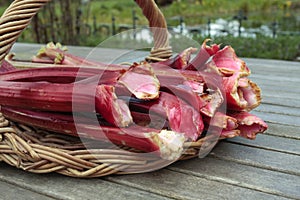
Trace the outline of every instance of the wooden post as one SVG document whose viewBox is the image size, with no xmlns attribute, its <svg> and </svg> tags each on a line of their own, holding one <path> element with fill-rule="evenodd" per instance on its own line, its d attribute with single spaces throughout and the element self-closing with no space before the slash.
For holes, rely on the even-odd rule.
<svg viewBox="0 0 300 200">
<path fill-rule="evenodd" d="M 238 20 L 239 24 L 238 31 L 238 35 L 240 38 L 241 34 L 242 22 L 243 20 L 247 20 L 247 17 L 245 16 L 243 11 L 241 9 L 238 14 L 239 15 L 234 16 L 233 18 L 237 20 Z"/>
<path fill-rule="evenodd" d="M 115 35 L 116 33 L 115 19 L 114 14 L 112 17 L 112 35 Z"/>
</svg>

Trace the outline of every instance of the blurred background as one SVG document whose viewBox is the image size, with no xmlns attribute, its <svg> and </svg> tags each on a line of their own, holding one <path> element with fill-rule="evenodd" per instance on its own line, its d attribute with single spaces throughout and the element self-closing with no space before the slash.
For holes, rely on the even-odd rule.
<svg viewBox="0 0 300 200">
<path fill-rule="evenodd" d="M 206 38 L 211 38 L 216 43 L 230 44 L 237 51 L 239 56 L 245 57 L 266 58 L 288 60 L 300 60 L 300 0 L 237 0 L 155 0 L 166 17 L 170 31 L 190 37 L 201 43 Z M 38 43 L 59 42 L 65 45 L 96 46 L 103 41 L 111 36 L 124 31 L 132 29 L 143 29 L 147 27 L 148 22 L 141 12 L 140 8 L 134 3 L 134 0 L 52 0 L 34 17 L 30 26 L 26 29 L 18 40 L 18 42 Z M 134 40 L 146 41 L 150 34 L 144 31 L 140 31 L 128 36 Z M 5 9 L 12 1 L 4 0 L 0 0 L 0 13 L 3 13 Z M 117 48 L 124 48 L 121 42 Z"/>
</svg>

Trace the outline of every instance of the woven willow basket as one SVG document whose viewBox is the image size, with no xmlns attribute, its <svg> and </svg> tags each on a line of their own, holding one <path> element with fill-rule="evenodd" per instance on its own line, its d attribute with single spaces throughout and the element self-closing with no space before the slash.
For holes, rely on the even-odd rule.
<svg viewBox="0 0 300 200">
<path fill-rule="evenodd" d="M 69 176 L 78 177 L 98 177 L 113 174 L 125 174 L 140 173 L 159 169 L 171 163 L 158 157 L 148 156 L 142 153 L 133 153 L 134 150 L 127 147 L 116 148 L 111 145 L 102 146 L 98 148 L 93 145 L 96 141 L 91 141 L 87 143 L 83 144 L 79 138 L 71 137 L 42 130 L 11 121 L 8 121 L 0 112 L 0 160 L 18 168 L 35 173 L 46 173 L 55 172 Z M 50 0 L 15 0 L 6 10 L 0 20 L 0 61 L 3 60 L 20 34 L 28 25 L 34 15 L 38 12 L 40 8 Z M 168 33 L 164 17 L 153 0 L 136 0 L 149 22 L 149 27 L 160 27 L 160 31 L 153 30 L 154 46 L 150 54 L 146 59 L 156 61 L 168 58 L 172 55 L 172 51 L 169 46 Z M 193 142 L 185 143 L 186 150 L 180 158 L 182 160 L 197 157 L 200 149 L 211 149 L 217 141 L 208 136 Z"/>
</svg>

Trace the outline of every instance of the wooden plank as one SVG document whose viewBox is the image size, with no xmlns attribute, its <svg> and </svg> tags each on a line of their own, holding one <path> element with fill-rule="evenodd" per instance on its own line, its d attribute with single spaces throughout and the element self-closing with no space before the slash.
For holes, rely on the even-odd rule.
<svg viewBox="0 0 300 200">
<path fill-rule="evenodd" d="M 36 193 L 26 189 L 21 188 L 11 184 L 1 181 L 0 182 L 0 199 L 7 200 L 11 199 L 16 200 L 46 200 L 55 199 L 41 194 Z"/>
<path fill-rule="evenodd" d="M 266 132 L 268 134 L 276 136 L 284 137 L 289 138 L 296 139 L 300 140 L 300 132 L 299 127 L 295 127 L 287 125 L 277 124 L 272 123 L 268 123 L 268 127 L 269 126 Z"/>
<path fill-rule="evenodd" d="M 252 75 L 259 74 L 263 76 L 267 76 L 266 77 L 270 75 L 278 77 L 290 77 L 294 79 L 300 78 L 299 77 L 298 75 L 300 72 L 299 70 L 294 71 L 296 70 L 290 69 L 280 68 L 276 70 L 272 70 L 275 69 L 277 67 L 271 66 L 271 68 L 267 69 L 255 69 L 252 67 L 249 68 L 252 70 Z M 276 81 L 278 79 L 276 79 L 272 81 Z"/>
<path fill-rule="evenodd" d="M 270 113 L 258 112 L 254 110 L 250 112 L 252 113 L 265 120 L 265 121 L 274 123 L 286 125 L 295 126 L 299 127 L 300 125 L 300 118 L 299 116 L 281 115 L 283 114 L 274 113 Z"/>
<path fill-rule="evenodd" d="M 273 151 L 262 149 L 250 147 L 242 145 L 226 143 L 221 141 L 213 150 L 210 155 L 220 159 L 227 160 L 247 165 L 261 168 L 265 169 L 272 170 L 293 175 L 297 175 L 300 176 L 300 156 L 294 155 Z"/>
<path fill-rule="evenodd" d="M 276 97 L 277 96 L 270 96 L 266 94 L 264 94 L 262 100 L 263 103 L 271 104 L 276 105 L 284 106 L 294 108 L 300 108 L 300 101 L 296 99 L 290 98 L 288 98 L 289 94 L 284 95 Z"/>
<path fill-rule="evenodd" d="M 281 85 L 277 84 L 278 85 L 267 83 L 258 83 L 257 81 L 258 86 L 260 87 L 262 91 L 275 91 L 283 97 L 285 96 L 281 94 L 299 93 L 300 91 L 300 90 L 297 86 L 297 83 L 294 83 L 290 85 L 284 84 Z"/>
<path fill-rule="evenodd" d="M 121 185 L 109 182 L 99 178 L 93 179 L 85 179 L 73 178 L 64 176 L 57 174 L 35 174 L 16 169 L 5 164 L 0 162 L 0 181 L 5 181 L 16 186 L 17 187 L 30 189 L 32 191 L 58 199 L 128 199 L 169 199 L 158 194 L 154 194 L 126 186 Z"/>
<path fill-rule="evenodd" d="M 174 171 L 184 173 L 188 175 L 193 175 L 210 180 L 217 181 L 224 183 L 233 185 L 237 187 L 242 187 L 257 191 L 259 191 L 284 197 L 291 198 L 300 199 L 300 193 L 299 186 L 300 176 L 291 175 L 270 170 L 262 169 L 233 162 L 224 160 L 217 159 L 209 157 L 206 157 L 202 159 L 194 159 L 186 161 L 181 161 L 174 164 L 167 168 Z"/>
<path fill-rule="evenodd" d="M 281 76 L 276 76 L 272 74 L 270 74 L 267 76 L 260 74 L 258 72 L 254 74 L 252 74 L 250 75 L 250 79 L 260 83 L 266 82 L 276 84 L 285 84 L 300 83 L 300 79 L 299 75 L 298 77 Z"/>
<path fill-rule="evenodd" d="M 300 116 L 300 108 L 294 108 L 283 106 L 278 105 L 274 105 L 262 103 L 259 107 L 255 108 L 255 111 L 267 113 L 273 113 L 285 115 L 298 116 Z"/>
<path fill-rule="evenodd" d="M 300 62 L 289 61 L 279 60 L 266 59 L 252 58 L 241 58 L 247 63 L 245 64 L 249 63 L 248 67 L 249 66 L 252 69 L 256 71 L 268 71 L 266 70 L 274 71 L 274 70 L 283 72 L 291 70 L 299 70 Z"/>
<path fill-rule="evenodd" d="M 291 101 L 295 104 L 283 105 L 284 106 L 290 107 L 294 107 L 299 104 L 296 102 L 299 102 L 300 98 L 298 94 L 299 93 L 294 92 L 280 91 L 272 90 L 268 90 L 262 89 L 262 93 L 261 91 L 262 96 L 262 100 L 263 102 L 267 100 L 271 102 L 273 102 L 273 104 L 276 104 L 281 105 L 279 104 L 284 104 L 288 101 Z"/>
<path fill-rule="evenodd" d="M 273 76 L 284 77 L 299 78 L 300 70 L 300 62 L 285 61 L 279 60 L 256 59 L 248 58 L 243 58 L 243 59 L 251 70 L 253 75 L 255 74 L 259 74 L 267 77 L 267 76 L 271 75 Z"/>
<path fill-rule="evenodd" d="M 229 139 L 225 142 L 229 142 L 248 146 L 264 149 L 281 152 L 289 154 L 292 154 L 300 156 L 300 144 L 299 146 L 300 141 L 295 139 L 285 138 L 276 136 L 261 134 L 259 134 L 255 140 L 250 140 L 245 138 L 239 137 Z"/>
<path fill-rule="evenodd" d="M 262 89 L 268 91 L 280 91 L 281 93 L 288 92 L 298 92 L 300 91 L 299 87 L 297 87 L 300 83 L 300 77 L 298 78 L 297 79 L 292 77 L 291 77 L 289 81 L 283 79 L 289 79 L 288 75 L 279 77 L 270 75 L 272 80 L 271 80 L 267 78 L 259 78 L 251 76 L 250 79 L 251 80 L 257 84 Z M 296 82 L 295 79 L 297 80 Z"/>
<path fill-rule="evenodd" d="M 235 185 L 224 183 L 219 181 L 211 180 L 189 174 L 184 174 L 164 169 L 155 172 L 143 174 L 132 175 L 128 175 L 117 177 L 107 177 L 106 179 L 117 183 L 126 185 L 137 188 L 144 189 L 148 190 L 152 192 L 158 192 L 164 195 L 169 196 L 175 199 L 231 199 L 235 197 L 241 197 L 246 200 L 259 199 L 281 199 L 282 197 L 257 191 L 242 187 L 238 187 Z"/>
</svg>

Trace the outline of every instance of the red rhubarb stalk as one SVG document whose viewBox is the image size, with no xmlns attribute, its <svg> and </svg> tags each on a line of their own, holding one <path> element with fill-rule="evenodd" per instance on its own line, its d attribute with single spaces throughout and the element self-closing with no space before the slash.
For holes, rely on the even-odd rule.
<svg viewBox="0 0 300 200">
<path fill-rule="evenodd" d="M 238 72 L 245 76 L 247 76 L 251 73 L 249 68 L 247 67 L 245 62 L 239 58 L 237 56 L 234 50 L 231 46 L 225 46 L 223 49 L 216 51 L 211 60 L 207 65 L 207 66 L 211 68 L 215 68 L 224 76 L 230 76 Z M 215 47 L 210 47 L 213 48 Z"/>
<path fill-rule="evenodd" d="M 34 56 L 32 60 L 33 62 L 42 63 L 50 63 L 63 65 L 78 66 L 91 66 L 96 67 L 94 66 L 101 67 L 106 67 L 110 66 L 111 67 L 115 66 L 119 67 L 119 65 L 109 64 L 110 65 L 103 63 L 94 61 L 90 61 L 84 58 L 67 53 L 67 48 L 62 46 L 60 43 L 55 44 L 51 42 L 46 45 L 46 46 L 41 48 L 36 56 Z"/>
<path fill-rule="evenodd" d="M 113 86 L 103 85 L 69 84 L 60 84 L 40 82 L 22 82 L 0 81 L 0 104 L 4 106 L 10 106 L 23 108 L 34 109 L 49 111 L 67 112 L 78 111 L 94 112 L 95 111 L 102 114 L 107 121 L 117 126 L 126 126 L 132 122 L 128 106 L 122 101 L 117 99 L 114 91 Z"/>
<path fill-rule="evenodd" d="M 0 76 L 0 80 L 27 82 L 44 81 L 55 83 L 71 83 L 75 81 L 85 80 L 85 78 L 90 78 L 94 76 L 97 80 L 94 80 L 89 83 L 101 84 L 105 84 L 116 85 L 117 83 L 123 85 L 135 96 L 140 99 L 152 99 L 158 97 L 159 93 L 160 84 L 152 69 L 150 65 L 136 65 L 138 66 L 133 66 L 128 69 L 116 69 L 112 70 L 106 69 L 87 68 L 71 67 L 56 67 L 38 68 L 21 70 L 9 72 L 5 73 Z"/>
<path fill-rule="evenodd" d="M 201 97 L 206 103 L 206 105 L 205 106 L 201 108 L 200 112 L 206 116 L 211 117 L 215 114 L 215 113 L 220 107 L 224 101 L 223 95 L 219 89 L 216 89 L 216 90 L 208 94 L 205 94 L 201 95 Z"/>
<path fill-rule="evenodd" d="M 18 73 L 7 74 L 7 76 L 3 78 L 0 80 L 8 80 L 29 81 L 42 80 L 52 82 L 58 81 L 58 83 L 63 83 L 64 79 L 59 76 L 65 77 L 69 82 L 75 79 L 74 75 L 78 76 L 78 80 L 90 77 L 98 74 L 102 74 L 105 70 L 109 71 L 120 70 L 129 70 L 128 66 L 118 65 L 113 66 L 109 65 L 96 65 L 90 66 L 74 67 L 74 65 L 63 65 L 51 64 L 53 65 L 39 64 L 33 63 L 27 66 L 28 67 L 32 66 L 41 68 L 36 68 L 28 69 L 22 75 L 22 72 Z M 176 70 L 161 64 L 157 63 L 150 63 L 151 66 L 154 73 L 161 85 L 166 85 L 164 86 L 182 84 L 186 81 L 194 80 L 198 82 L 208 83 L 209 85 L 213 85 L 217 81 L 212 78 L 210 74 L 206 74 L 202 72 L 181 70 Z M 140 65 L 141 69 L 145 66 L 146 69 L 149 64 L 145 63 Z M 12 63 L 22 66 L 21 62 L 9 61 Z M 58 77 L 53 77 L 56 73 Z M 64 69 L 69 68 L 71 69 Z M 9 79 L 5 78 L 8 77 Z M 151 72 L 148 73 L 151 74 Z"/>
<path fill-rule="evenodd" d="M 182 70 L 175 71 L 173 70 L 163 62 L 156 63 L 152 63 L 150 64 L 153 69 L 155 74 L 162 85 L 169 85 L 174 84 L 172 85 L 182 84 L 186 79 L 191 80 L 198 80 L 203 79 L 199 73 L 184 71 L 186 70 L 180 71 Z M 109 65 L 99 62 L 94 61 L 90 61 L 80 57 L 69 54 L 64 51 L 60 49 L 60 47 L 57 48 L 54 44 L 50 44 L 50 47 L 44 48 L 42 52 L 49 50 L 50 54 L 56 53 L 60 54 L 64 54 L 64 61 L 68 59 L 68 62 L 61 62 L 62 66 L 75 66 L 73 65 L 85 67 L 91 66 L 89 67 L 95 67 L 101 69 L 128 69 L 128 67 L 123 65 L 109 64 Z M 178 58 L 186 60 L 177 62 L 188 62 L 190 55 L 195 49 L 191 48 L 183 52 Z M 149 64 L 144 64 L 147 65 Z"/>
<path fill-rule="evenodd" d="M 2 75 L 2 73 L 6 73 L 11 71 L 15 71 L 16 69 L 11 63 L 5 60 L 3 60 L 0 67 L 0 75 Z"/>
<path fill-rule="evenodd" d="M 192 89 L 189 85 L 183 84 L 185 85 L 175 85 L 177 86 L 171 85 L 166 87 L 162 87 L 161 90 L 162 91 L 167 92 L 176 96 L 180 98 L 189 104 L 198 111 L 200 111 L 208 102 L 203 99 L 202 100 L 201 94 L 203 94 L 203 92 L 199 94 Z"/>
<path fill-rule="evenodd" d="M 130 107 L 134 110 L 139 110 L 143 112 L 153 112 L 160 115 L 164 117 L 168 120 L 171 130 L 185 134 L 186 137 L 193 141 L 197 140 L 197 139 L 201 134 L 203 130 L 204 125 L 203 124 L 202 118 L 199 112 L 179 98 L 171 94 L 165 92 L 161 92 L 158 100 L 148 101 L 139 103 L 135 102 L 130 102 Z"/>
<path fill-rule="evenodd" d="M 240 135 L 240 130 L 234 129 L 236 130 L 222 130 L 220 135 L 220 139 L 231 138 L 235 137 Z"/>
<path fill-rule="evenodd" d="M 133 118 L 134 123 L 138 125 L 138 126 L 142 126 L 151 128 L 160 129 L 167 129 L 169 126 L 168 121 L 164 118 L 156 114 L 152 113 L 143 113 L 139 112 L 131 111 L 131 114 Z"/>
<path fill-rule="evenodd" d="M 0 111 L 8 118 L 14 121 L 23 123 L 51 131 L 70 135 L 74 136 L 94 139 L 113 143 L 119 145 L 123 145 L 147 152 L 157 152 L 163 159 L 173 160 L 179 158 L 183 150 L 183 146 L 185 139 L 183 135 L 172 131 L 164 130 L 159 130 L 137 126 L 133 126 L 126 128 L 119 129 L 121 128 L 100 125 L 95 123 L 95 124 L 75 123 L 71 115 L 65 115 L 54 113 L 50 113 L 8 108 L 3 106 Z"/>
<path fill-rule="evenodd" d="M 115 90 L 113 86 L 105 85 L 98 85 L 96 91 L 96 97 L 95 101 L 96 111 L 100 114 L 110 123 L 118 127 L 125 127 L 132 123 L 133 122 L 131 114 L 128 106 L 125 101 L 118 99 L 115 93 Z M 72 106 L 76 108 L 76 104 Z"/>
<path fill-rule="evenodd" d="M 212 126 L 218 127 L 226 131 L 228 131 L 235 130 L 238 126 L 237 119 L 236 119 L 233 117 L 232 117 L 220 112 L 216 112 L 214 116 L 211 118 L 205 116 L 204 115 L 203 120 L 207 125 Z"/>
<path fill-rule="evenodd" d="M 251 110 L 260 105 L 261 99 L 260 89 L 257 85 L 247 78 L 242 76 L 244 74 L 236 73 L 231 76 L 227 77 L 223 77 L 223 87 L 225 91 L 226 94 L 227 106 L 229 110 L 243 111 L 247 111 Z"/>
<path fill-rule="evenodd" d="M 148 64 L 143 64 L 145 65 L 135 65 L 131 66 L 118 80 L 118 84 L 119 83 L 125 86 L 132 94 L 139 99 L 146 99 L 146 100 L 158 98 L 159 94 L 160 83 L 153 71 L 152 67 Z"/>
<path fill-rule="evenodd" d="M 201 47 L 211 56 L 215 55 L 220 49 L 220 45 L 214 44 L 210 45 L 206 45 L 208 44 L 206 43 L 210 41 L 210 39 L 205 39 L 204 42 L 203 42 Z"/>
<path fill-rule="evenodd" d="M 221 112 L 216 112 L 213 117 L 209 117 L 205 115 L 203 116 L 203 120 L 205 124 L 205 128 L 208 132 L 209 133 L 213 133 L 218 137 L 223 138 L 221 139 L 227 138 L 231 138 L 239 135 L 241 131 L 237 130 L 238 124 L 236 119 Z"/>
<path fill-rule="evenodd" d="M 208 61 L 211 56 L 211 51 L 208 51 L 206 46 L 206 42 L 205 40 L 199 51 L 196 55 L 188 64 L 185 69 L 188 70 L 192 70 L 201 71 L 205 69 L 206 67 L 205 65 L 207 61 Z"/>
<path fill-rule="evenodd" d="M 48 67 L 34 68 L 18 70 L 13 71 L 9 71 L 0 75 L 0 80 L 12 81 L 25 82 L 30 82 L 45 81 L 55 83 L 71 83 L 77 80 L 77 81 L 97 75 L 99 75 L 99 84 L 104 83 L 116 83 L 119 77 L 127 71 L 125 69 L 113 70 L 107 70 L 92 68 L 66 67 L 59 66 L 55 67 Z"/>
<path fill-rule="evenodd" d="M 195 48 L 191 47 L 186 49 L 177 55 L 173 58 L 168 59 L 165 61 L 158 62 L 161 63 L 159 64 L 165 65 L 172 68 L 177 69 L 184 69 L 188 66 L 191 56 L 191 54 L 195 53 L 198 50 Z"/>
<path fill-rule="evenodd" d="M 240 136 L 250 139 L 255 139 L 257 134 L 259 133 L 263 133 L 268 127 L 268 126 L 263 120 L 256 116 L 247 112 L 236 112 L 234 113 L 229 113 L 229 115 L 237 120 L 238 124 L 237 130 L 241 131 L 240 132 Z"/>
</svg>

